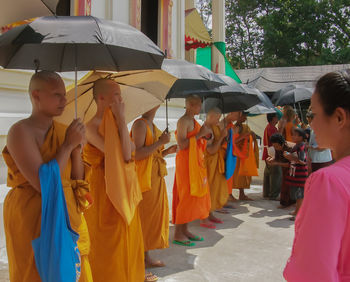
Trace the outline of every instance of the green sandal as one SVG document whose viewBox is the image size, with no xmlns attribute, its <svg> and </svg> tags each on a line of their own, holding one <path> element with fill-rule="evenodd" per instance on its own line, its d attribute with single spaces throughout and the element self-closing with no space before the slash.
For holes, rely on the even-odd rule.
<svg viewBox="0 0 350 282">
<path fill-rule="evenodd" d="M 194 243 L 190 241 L 185 241 L 173 240 L 173 242 L 171 243 L 182 246 L 186 246 L 190 247 L 195 246 L 195 243 Z"/>
<path fill-rule="evenodd" d="M 204 238 L 202 237 L 197 236 L 193 237 L 188 237 L 190 241 L 204 241 Z"/>
</svg>

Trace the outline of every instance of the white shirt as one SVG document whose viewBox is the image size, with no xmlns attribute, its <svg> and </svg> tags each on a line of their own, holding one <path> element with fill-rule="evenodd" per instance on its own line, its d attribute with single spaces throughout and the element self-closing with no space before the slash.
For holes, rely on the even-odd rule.
<svg viewBox="0 0 350 282">
<path fill-rule="evenodd" d="M 331 150 L 329 149 L 325 149 L 320 151 L 318 150 L 312 149 L 318 147 L 318 145 L 315 138 L 315 134 L 313 130 L 312 130 L 310 134 L 309 149 L 309 157 L 311 158 L 311 162 L 314 163 L 324 163 L 332 161 L 332 157 Z"/>
</svg>

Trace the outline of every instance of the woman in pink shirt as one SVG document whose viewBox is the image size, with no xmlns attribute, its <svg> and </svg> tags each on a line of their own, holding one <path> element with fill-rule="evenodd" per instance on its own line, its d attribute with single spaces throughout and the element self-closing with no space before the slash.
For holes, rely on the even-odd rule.
<svg viewBox="0 0 350 282">
<path fill-rule="evenodd" d="M 300 211 L 297 216 L 295 224 L 295 237 L 291 256 L 288 261 L 284 271 L 284 277 L 289 282 L 323 282 L 350 281 L 350 75 L 345 72 L 335 72 L 327 74 L 320 78 L 316 85 L 315 91 L 311 100 L 311 108 L 313 115 L 312 127 L 316 135 L 319 146 L 333 150 L 336 163 L 311 174 L 305 185 L 305 198 Z"/>
</svg>

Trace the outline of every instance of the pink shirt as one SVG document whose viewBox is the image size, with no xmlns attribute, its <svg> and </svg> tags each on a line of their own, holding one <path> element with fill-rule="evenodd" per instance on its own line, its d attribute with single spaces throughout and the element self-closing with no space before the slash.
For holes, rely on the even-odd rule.
<svg viewBox="0 0 350 282">
<path fill-rule="evenodd" d="M 306 183 L 305 188 L 305 198 L 295 223 L 295 235 L 292 252 L 284 271 L 284 277 L 289 282 L 325 282 L 350 281 L 350 168 L 350 157 L 346 157 L 328 167 L 311 174 Z"/>
</svg>

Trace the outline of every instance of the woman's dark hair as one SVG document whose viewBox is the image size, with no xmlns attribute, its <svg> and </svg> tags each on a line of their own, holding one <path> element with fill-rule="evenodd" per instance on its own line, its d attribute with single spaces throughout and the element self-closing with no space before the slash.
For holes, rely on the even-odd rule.
<svg viewBox="0 0 350 282">
<path fill-rule="evenodd" d="M 277 117 L 277 114 L 275 113 L 270 113 L 268 114 L 267 115 L 267 120 L 269 123 L 274 119 L 272 118 Z"/>
<path fill-rule="evenodd" d="M 302 128 L 297 128 L 299 127 L 293 129 L 293 131 L 299 135 L 299 136 L 303 138 L 304 142 L 307 138 L 307 136 L 305 132 Z"/>
<path fill-rule="evenodd" d="M 318 94 L 325 113 L 328 115 L 332 115 L 336 109 L 336 108 L 340 107 L 345 110 L 350 112 L 350 77 L 348 71 L 341 71 L 337 72 L 331 72 L 323 76 L 317 81 L 315 90 Z"/>
<path fill-rule="evenodd" d="M 270 142 L 272 143 L 276 143 L 281 145 L 282 146 L 284 145 L 286 141 L 285 142 L 285 138 L 281 135 L 282 134 L 277 133 L 273 134 L 270 138 Z"/>
</svg>

